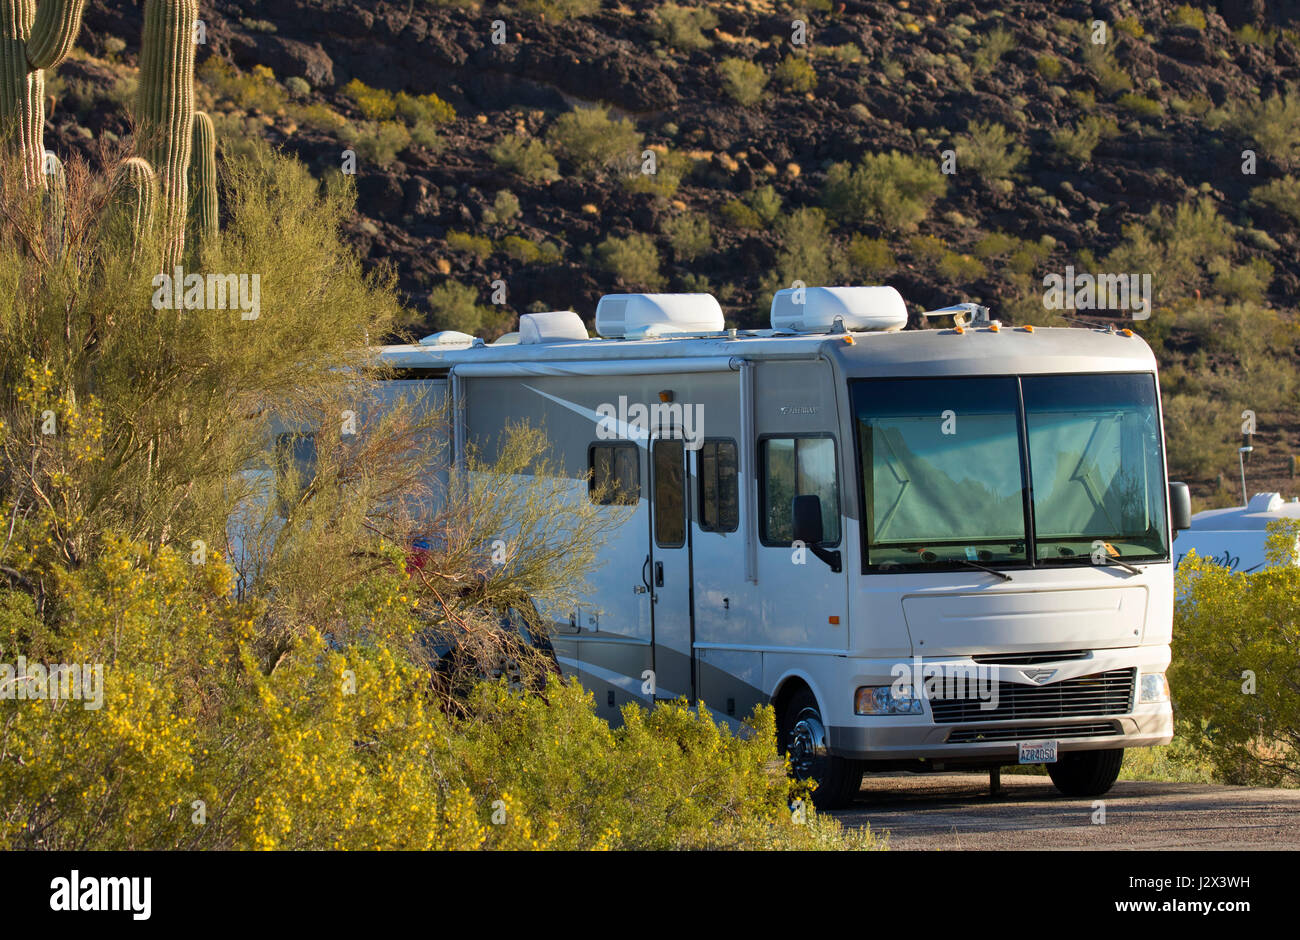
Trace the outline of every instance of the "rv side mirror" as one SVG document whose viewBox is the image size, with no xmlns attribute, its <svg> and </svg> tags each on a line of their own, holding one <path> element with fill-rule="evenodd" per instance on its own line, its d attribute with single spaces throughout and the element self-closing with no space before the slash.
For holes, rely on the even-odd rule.
<svg viewBox="0 0 1300 940">
<path fill-rule="evenodd" d="M 803 495 L 794 497 L 792 502 L 793 538 L 808 545 L 820 544 L 824 540 L 820 500 L 817 495 Z"/>
<path fill-rule="evenodd" d="M 1191 503 L 1190 492 L 1187 484 L 1180 482 L 1170 482 L 1169 487 L 1171 518 L 1171 527 L 1176 534 L 1191 527 Z"/>
<path fill-rule="evenodd" d="M 803 495 L 792 498 L 792 533 L 794 541 L 801 542 L 818 558 L 827 564 L 835 574 L 841 572 L 841 553 L 837 550 L 829 550 L 820 546 L 824 539 L 820 498 L 816 495 Z"/>
</svg>

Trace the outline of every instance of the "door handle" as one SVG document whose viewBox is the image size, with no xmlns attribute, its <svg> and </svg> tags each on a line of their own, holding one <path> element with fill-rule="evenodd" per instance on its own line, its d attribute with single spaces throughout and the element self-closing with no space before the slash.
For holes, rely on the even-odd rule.
<svg viewBox="0 0 1300 940">
<path fill-rule="evenodd" d="M 651 557 L 648 553 L 643 563 L 643 566 L 641 570 L 641 579 L 644 590 L 638 589 L 637 593 L 649 592 L 651 586 L 647 578 L 647 569 L 651 561 Z"/>
<path fill-rule="evenodd" d="M 655 562 L 655 587 L 664 587 L 664 579 L 663 562 Z"/>
</svg>

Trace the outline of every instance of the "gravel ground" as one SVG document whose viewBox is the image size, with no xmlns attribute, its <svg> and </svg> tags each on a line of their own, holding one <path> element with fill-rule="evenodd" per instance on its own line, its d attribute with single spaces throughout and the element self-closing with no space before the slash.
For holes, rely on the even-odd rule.
<svg viewBox="0 0 1300 940">
<path fill-rule="evenodd" d="M 1103 799 L 1105 823 L 1093 822 L 1100 812 L 1093 800 L 1062 797 L 1045 776 L 1002 775 L 1000 795 L 990 795 L 988 774 L 906 774 L 867 776 L 855 805 L 832 814 L 848 826 L 870 825 L 873 831 L 888 831 L 892 849 L 968 850 L 1067 849 L 1300 849 L 1300 790 L 1237 787 L 1179 783 L 1119 781 Z"/>
</svg>

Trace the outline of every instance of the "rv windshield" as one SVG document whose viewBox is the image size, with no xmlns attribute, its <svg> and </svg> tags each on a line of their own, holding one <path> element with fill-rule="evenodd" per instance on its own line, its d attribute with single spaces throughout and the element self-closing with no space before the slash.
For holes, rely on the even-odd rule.
<svg viewBox="0 0 1300 940">
<path fill-rule="evenodd" d="M 985 565 L 1088 564 L 1096 547 L 1123 559 L 1148 560 L 1167 557 L 1163 464 L 1153 376 L 1147 374 L 859 380 L 852 383 L 863 482 L 865 547 L 868 570 L 950 567 L 972 562 Z"/>
</svg>

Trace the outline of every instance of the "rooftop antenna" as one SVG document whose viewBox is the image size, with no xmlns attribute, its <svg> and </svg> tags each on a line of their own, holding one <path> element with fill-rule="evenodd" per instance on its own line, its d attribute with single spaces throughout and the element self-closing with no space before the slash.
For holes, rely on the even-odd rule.
<svg viewBox="0 0 1300 940">
<path fill-rule="evenodd" d="M 1248 505 L 1248 500 L 1244 465 L 1248 455 L 1253 452 L 1253 434 L 1246 431 L 1243 435 L 1243 446 L 1239 447 L 1239 458 L 1243 499 L 1243 507 Z"/>
</svg>

